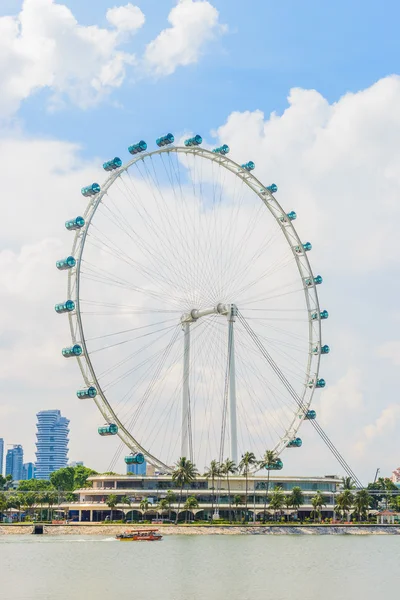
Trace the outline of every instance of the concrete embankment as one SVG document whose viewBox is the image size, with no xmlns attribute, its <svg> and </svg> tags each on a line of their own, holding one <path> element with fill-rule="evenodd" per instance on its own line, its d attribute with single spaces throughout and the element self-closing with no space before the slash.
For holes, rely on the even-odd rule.
<svg viewBox="0 0 400 600">
<path fill-rule="evenodd" d="M 400 535 L 400 526 L 376 525 L 330 525 L 326 526 L 308 525 L 285 526 L 281 525 L 263 526 L 212 526 L 208 525 L 198 526 L 169 526 L 156 525 L 163 535 L 345 535 Z M 126 530 L 136 528 L 133 524 L 119 525 L 89 524 L 48 525 L 43 524 L 43 535 L 92 535 L 113 536 Z M 29 524 L 12 525 L 0 525 L 0 535 L 16 535 L 33 534 L 35 525 Z M 145 529 L 146 525 L 139 528 Z"/>
</svg>

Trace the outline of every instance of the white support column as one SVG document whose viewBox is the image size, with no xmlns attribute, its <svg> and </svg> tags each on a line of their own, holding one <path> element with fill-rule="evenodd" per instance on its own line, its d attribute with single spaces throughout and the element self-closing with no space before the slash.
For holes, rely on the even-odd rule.
<svg viewBox="0 0 400 600">
<path fill-rule="evenodd" d="M 184 351 L 182 397 L 182 416 L 181 439 L 181 457 L 189 458 L 189 434 L 190 430 L 189 387 L 190 359 L 190 322 L 183 322 L 182 326 L 184 334 Z"/>
<path fill-rule="evenodd" d="M 229 400 L 230 430 L 231 452 L 230 458 L 238 465 L 237 446 L 237 427 L 236 404 L 236 387 L 235 364 L 234 330 L 234 324 L 237 313 L 237 307 L 233 303 L 230 307 L 228 318 L 229 327 L 228 338 L 229 366 Z"/>
</svg>

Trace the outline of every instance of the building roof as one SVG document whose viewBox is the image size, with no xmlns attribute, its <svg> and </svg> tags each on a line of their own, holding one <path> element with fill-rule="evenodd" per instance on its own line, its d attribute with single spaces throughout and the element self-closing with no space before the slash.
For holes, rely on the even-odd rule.
<svg viewBox="0 0 400 600">
<path fill-rule="evenodd" d="M 396 516 L 400 514 L 400 513 L 386 509 L 385 510 L 377 513 L 378 516 Z"/>
</svg>

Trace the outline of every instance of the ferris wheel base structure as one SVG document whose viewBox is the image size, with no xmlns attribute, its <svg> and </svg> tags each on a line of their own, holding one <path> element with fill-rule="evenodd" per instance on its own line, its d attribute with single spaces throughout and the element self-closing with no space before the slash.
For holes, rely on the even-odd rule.
<svg viewBox="0 0 400 600">
<path fill-rule="evenodd" d="M 314 391 L 325 387 L 325 380 L 318 377 L 321 356 L 329 353 L 330 347 L 321 341 L 321 321 L 328 319 L 328 311 L 320 309 L 317 288 L 322 282 L 322 277 L 313 273 L 307 255 L 312 248 L 311 243 L 301 241 L 293 225 L 297 215 L 295 211 L 285 212 L 274 196 L 278 189 L 275 183 L 265 187 L 252 173 L 255 167 L 254 161 L 249 161 L 239 164 L 228 158 L 229 148 L 226 144 L 212 150 L 200 147 L 203 141 L 201 136 L 196 135 L 186 140 L 182 146 L 174 146 L 174 135 L 168 134 L 157 139 L 157 150 L 147 152 L 147 143 L 142 140 L 132 145 L 128 149 L 133 158 L 125 164 L 117 157 L 104 163 L 102 168 L 110 174 L 102 187 L 97 182 L 82 188 L 81 194 L 89 200 L 84 214 L 66 221 L 65 228 L 75 234 L 71 255 L 56 262 L 58 270 L 68 272 L 68 299 L 54 306 L 57 313 L 68 315 L 72 340 L 72 345 L 61 350 L 64 357 L 77 359 L 86 387 L 76 392 L 80 399 L 93 399 L 106 423 L 97 430 L 101 436 L 118 435 L 132 453 L 125 461 L 129 464 L 145 457 L 146 461 L 164 472 L 170 471 L 172 463 L 150 452 L 145 441 L 139 441 L 132 433 L 130 423 L 124 423 L 109 399 L 94 365 L 91 351 L 84 332 L 81 288 L 83 276 L 84 250 L 89 238 L 89 229 L 98 210 L 107 201 L 113 188 L 133 166 L 145 165 L 145 159 L 151 162 L 152 158 L 175 155 L 178 159 L 179 155 L 196 157 L 226 171 L 239 180 L 246 189 L 258 198 L 271 215 L 290 250 L 290 254 L 297 268 L 301 290 L 304 294 L 308 326 L 308 336 L 306 368 L 300 393 L 296 392 L 298 399 L 291 393 L 297 402 L 289 423 L 285 427 L 278 440 L 270 445 L 277 458 L 276 466 L 269 465 L 265 468 L 281 469 L 283 465 L 278 457 L 284 448 L 300 448 L 303 442 L 296 434 L 303 421 L 315 420 L 316 412 L 310 409 Z M 210 306 L 185 302 L 186 308 L 178 321 L 183 333 L 183 357 L 181 387 L 180 456 L 194 460 L 193 439 L 193 404 L 190 391 L 192 342 L 192 328 L 207 317 L 226 317 L 228 326 L 224 331 L 226 362 L 224 374 L 225 383 L 222 395 L 224 408 L 221 427 L 220 460 L 227 456 L 238 464 L 238 428 L 237 379 L 235 338 L 237 334 L 235 322 L 243 319 L 236 303 L 223 301 Z M 167 174 L 172 186 L 174 174 L 171 168 Z M 229 438 L 229 453 L 225 443 L 225 437 Z M 226 298 L 236 298 L 235 294 L 226 294 Z"/>
</svg>

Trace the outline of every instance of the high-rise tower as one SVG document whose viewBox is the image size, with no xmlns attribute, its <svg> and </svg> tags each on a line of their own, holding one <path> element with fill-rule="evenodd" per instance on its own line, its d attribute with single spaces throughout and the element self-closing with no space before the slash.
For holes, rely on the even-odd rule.
<svg viewBox="0 0 400 600">
<path fill-rule="evenodd" d="M 36 470 L 35 479 L 48 480 L 52 472 L 67 466 L 68 462 L 68 446 L 69 420 L 62 416 L 60 410 L 48 410 L 37 413 L 37 424 L 36 461 L 35 466 Z"/>
<path fill-rule="evenodd" d="M 4 442 L 3 438 L 0 438 L 0 475 L 3 475 L 3 469 L 4 451 Z"/>
<path fill-rule="evenodd" d="M 21 445 L 13 445 L 13 447 L 7 451 L 6 460 L 6 475 L 11 475 L 13 480 L 14 481 L 18 481 L 23 479 L 23 449 Z"/>
</svg>

